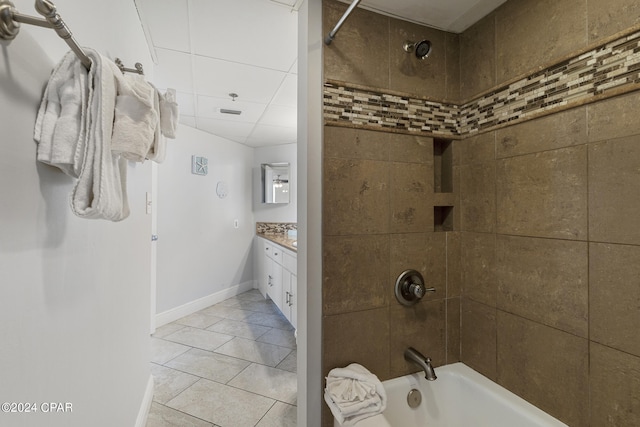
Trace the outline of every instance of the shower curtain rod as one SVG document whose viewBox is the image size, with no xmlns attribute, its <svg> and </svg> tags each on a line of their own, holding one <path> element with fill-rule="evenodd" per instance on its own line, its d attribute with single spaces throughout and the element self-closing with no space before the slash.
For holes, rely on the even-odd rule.
<svg viewBox="0 0 640 427">
<path fill-rule="evenodd" d="M 19 13 L 15 8 L 13 3 L 9 0 L 0 0 L 0 39 L 11 40 L 15 38 L 19 31 L 20 27 L 20 23 L 54 29 L 59 37 L 63 39 L 76 55 L 87 70 L 91 65 L 91 61 L 73 37 L 72 33 L 57 11 L 56 6 L 49 0 L 35 0 L 35 10 L 42 15 L 45 19 L 35 17 Z M 135 64 L 136 69 L 131 69 L 125 68 L 117 59 L 119 68 L 123 72 L 134 72 L 139 74 L 143 74 L 142 66 L 139 62 Z"/>
<path fill-rule="evenodd" d="M 340 28 L 351 13 L 357 6 L 361 0 L 354 0 L 345 12 L 336 25 L 333 30 L 329 32 L 329 34 L 325 37 L 324 41 L 326 45 L 330 45 Z"/>
</svg>

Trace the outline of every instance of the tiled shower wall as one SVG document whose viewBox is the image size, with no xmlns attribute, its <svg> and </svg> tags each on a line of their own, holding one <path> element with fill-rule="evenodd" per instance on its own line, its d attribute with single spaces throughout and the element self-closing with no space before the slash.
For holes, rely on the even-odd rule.
<svg viewBox="0 0 640 427">
<path fill-rule="evenodd" d="M 460 214 L 463 278 L 461 360 L 573 427 L 640 426 L 640 244 L 640 93 L 634 92 L 459 141 Z M 463 97 L 470 97 L 530 70 L 535 66 L 575 52 L 640 22 L 640 4 L 635 1 L 511 1 L 461 35 L 461 64 L 477 63 L 478 75 L 462 67 Z"/>
<path fill-rule="evenodd" d="M 573 427 L 640 426 L 640 268 L 640 95 L 636 92 L 571 109 L 458 141 L 454 143 L 453 194 L 437 193 L 433 190 L 434 163 L 430 138 L 326 126 L 324 139 L 323 266 L 323 371 L 358 360 L 384 379 L 412 370 L 402 359 L 403 348 L 410 344 L 435 357 L 437 364 L 449 363 L 461 356 L 463 361 Z M 443 104 L 458 105 L 558 62 L 640 24 L 640 4 L 631 0 L 511 0 L 459 36 L 403 22 L 357 9 L 341 30 L 331 47 L 325 49 L 325 79 L 391 92 L 411 93 Z M 417 268 L 441 291 L 410 310 L 397 305 L 393 293 L 394 278 L 405 268 Z M 455 232 L 433 232 L 432 207 L 445 202 L 454 207 Z M 404 40 L 430 39 L 436 48 L 428 61 L 420 62 L 400 49 Z M 327 33 L 346 9 L 345 4 L 324 0 L 324 29 Z M 323 425 L 331 426 L 331 416 L 325 407 Z"/>
<path fill-rule="evenodd" d="M 437 366 L 458 361 L 460 350 L 460 233 L 435 231 L 437 206 L 453 206 L 452 223 L 457 228 L 456 178 L 452 183 L 454 192 L 442 192 L 440 168 L 442 161 L 431 137 L 396 134 L 341 127 L 325 126 L 324 131 L 323 192 L 323 370 L 325 376 L 331 368 L 358 361 L 384 380 L 416 371 L 403 360 L 403 351 L 411 345 L 432 357 Z M 330 48 L 325 49 L 325 77 L 395 91 L 431 93 L 439 102 L 457 102 L 459 94 L 459 63 L 458 36 L 382 16 L 357 8 L 349 18 Z M 397 276 L 407 269 L 415 269 L 421 272 L 429 286 L 434 286 L 438 291 L 410 309 L 401 305 L 395 300 L 394 285 Z M 406 53 L 400 48 L 405 40 L 420 40 L 428 37 L 437 47 L 427 64 Z M 330 1 L 324 3 L 324 28 L 327 33 L 342 15 L 347 5 Z M 323 426 L 332 426 L 332 418 L 327 406 L 323 406 Z"/>
</svg>

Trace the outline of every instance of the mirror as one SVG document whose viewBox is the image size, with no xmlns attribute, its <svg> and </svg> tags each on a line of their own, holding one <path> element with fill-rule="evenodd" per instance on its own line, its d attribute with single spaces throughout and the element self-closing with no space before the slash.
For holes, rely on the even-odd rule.
<svg viewBox="0 0 640 427">
<path fill-rule="evenodd" d="M 261 164 L 262 176 L 262 202 L 268 204 L 284 204 L 289 203 L 290 199 L 289 198 L 289 163 L 267 163 L 265 164 Z"/>
</svg>

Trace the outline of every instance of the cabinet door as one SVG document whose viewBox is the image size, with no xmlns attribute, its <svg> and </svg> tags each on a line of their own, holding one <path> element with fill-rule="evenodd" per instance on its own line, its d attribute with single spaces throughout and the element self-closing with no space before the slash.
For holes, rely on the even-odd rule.
<svg viewBox="0 0 640 427">
<path fill-rule="evenodd" d="M 259 291 L 265 299 L 267 295 L 268 282 L 267 265 L 267 259 L 265 255 L 265 250 L 266 242 L 263 238 L 256 237 L 255 241 L 254 260 L 254 277 L 257 282 Z"/>
<path fill-rule="evenodd" d="M 269 265 L 268 286 L 267 294 L 281 311 L 284 311 L 283 286 L 283 271 L 282 266 L 272 259 L 270 257 L 268 260 Z"/>
<path fill-rule="evenodd" d="M 297 329 L 297 276 L 291 273 L 290 284 L 289 299 L 290 311 L 289 320 L 295 329 Z"/>
</svg>

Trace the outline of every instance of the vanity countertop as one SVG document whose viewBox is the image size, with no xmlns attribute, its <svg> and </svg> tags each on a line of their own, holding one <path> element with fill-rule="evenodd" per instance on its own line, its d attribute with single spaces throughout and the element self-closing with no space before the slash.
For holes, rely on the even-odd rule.
<svg viewBox="0 0 640 427">
<path fill-rule="evenodd" d="M 257 233 L 256 235 L 286 248 L 287 249 L 297 253 L 297 247 L 293 244 L 298 240 L 295 238 L 289 238 L 286 233 Z"/>
</svg>

